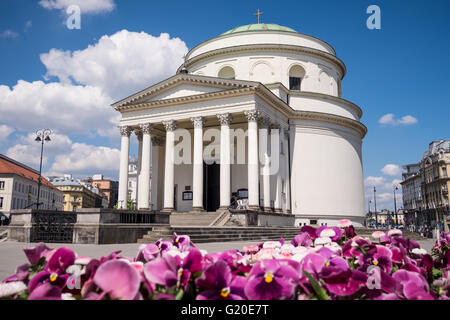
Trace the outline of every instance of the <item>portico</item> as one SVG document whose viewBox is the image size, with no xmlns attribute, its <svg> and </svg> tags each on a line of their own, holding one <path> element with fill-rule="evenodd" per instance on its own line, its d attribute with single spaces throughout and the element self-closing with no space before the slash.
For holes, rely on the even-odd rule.
<svg viewBox="0 0 450 320">
<path fill-rule="evenodd" d="M 282 185 L 287 189 L 286 183 L 288 171 L 284 166 L 288 161 L 284 152 L 276 152 L 276 161 L 268 157 L 270 141 L 287 141 L 287 136 L 279 131 L 288 129 L 287 123 L 280 123 L 261 108 L 246 108 L 232 112 L 220 112 L 225 110 L 218 108 L 217 113 L 210 111 L 201 115 L 156 121 L 149 119 L 143 122 L 120 126 L 122 141 L 120 172 L 125 171 L 128 163 L 130 139 L 133 137 L 130 133 L 134 131 L 139 142 L 139 165 L 137 207 L 141 210 L 152 210 L 170 213 L 174 211 L 183 212 L 200 212 L 213 209 L 220 211 L 230 210 L 232 194 L 241 189 L 248 189 L 248 210 L 282 213 L 289 213 L 290 204 L 287 190 L 282 190 Z M 120 208 L 126 209 L 128 175 L 121 174 L 119 180 L 119 204 L 126 204 Z M 219 198 L 218 205 L 208 204 L 206 196 Z M 271 174 L 269 165 L 271 160 L 277 166 Z M 265 129 L 266 133 L 263 139 L 259 131 L 262 125 Z M 264 182 L 264 192 L 260 191 L 260 181 Z M 152 162 L 152 181 L 150 182 L 150 164 Z M 191 197 L 184 195 L 191 192 Z M 218 168 L 218 174 L 213 173 Z"/>
</svg>

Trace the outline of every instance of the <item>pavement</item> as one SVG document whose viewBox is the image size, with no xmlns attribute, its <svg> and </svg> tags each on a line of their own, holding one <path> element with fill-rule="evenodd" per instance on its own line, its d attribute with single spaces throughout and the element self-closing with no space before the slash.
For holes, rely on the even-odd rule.
<svg viewBox="0 0 450 320">
<path fill-rule="evenodd" d="M 75 251 L 80 256 L 85 256 L 93 258 L 98 258 L 109 255 L 111 253 L 117 250 L 122 250 L 121 255 L 128 257 L 135 257 L 138 251 L 140 244 L 110 244 L 106 245 L 84 244 L 61 244 L 51 243 L 46 245 L 51 248 L 58 248 L 63 246 L 68 247 Z M 0 243 L 0 281 L 13 274 L 14 274 L 17 267 L 28 262 L 22 249 L 25 247 L 33 247 L 36 243 L 27 243 L 7 241 Z M 245 241 L 241 241 L 239 242 L 225 242 L 205 243 L 197 244 L 197 248 L 205 250 L 210 253 L 233 249 L 241 249 L 247 245 L 254 245 L 260 243 L 260 241 L 253 242 Z M 422 248 L 426 249 L 429 253 L 435 242 L 434 238 L 425 240 L 418 241 Z"/>
</svg>

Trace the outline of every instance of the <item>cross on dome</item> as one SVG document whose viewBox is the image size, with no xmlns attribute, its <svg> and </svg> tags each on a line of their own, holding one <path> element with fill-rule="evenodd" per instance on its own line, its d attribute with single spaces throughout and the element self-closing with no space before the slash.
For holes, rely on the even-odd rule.
<svg viewBox="0 0 450 320">
<path fill-rule="evenodd" d="M 260 24 L 260 15 L 263 15 L 263 12 L 260 11 L 258 7 L 257 13 L 253 14 L 256 15 L 258 18 L 258 24 Z"/>
</svg>

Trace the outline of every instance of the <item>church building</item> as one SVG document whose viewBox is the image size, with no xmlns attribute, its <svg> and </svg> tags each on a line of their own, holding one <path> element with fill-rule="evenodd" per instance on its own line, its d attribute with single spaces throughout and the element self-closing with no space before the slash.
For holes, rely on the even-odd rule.
<svg viewBox="0 0 450 320">
<path fill-rule="evenodd" d="M 360 122 L 363 110 L 355 104 L 342 98 L 342 82 L 347 68 L 329 44 L 317 38 L 300 33 L 290 28 L 273 24 L 259 23 L 237 27 L 198 45 L 189 51 L 175 75 L 113 104 L 113 108 L 120 112 L 121 149 L 118 206 L 126 209 L 130 137 L 139 140 L 137 209 L 167 212 L 210 212 L 236 210 L 233 199 L 237 197 L 242 200 L 237 209 L 275 215 L 295 217 L 295 225 L 312 224 L 336 225 L 339 219 L 350 219 L 355 226 L 362 226 L 364 219 L 364 194 L 362 156 L 362 141 L 368 129 Z M 150 181 L 150 166 L 153 175 Z"/>
</svg>

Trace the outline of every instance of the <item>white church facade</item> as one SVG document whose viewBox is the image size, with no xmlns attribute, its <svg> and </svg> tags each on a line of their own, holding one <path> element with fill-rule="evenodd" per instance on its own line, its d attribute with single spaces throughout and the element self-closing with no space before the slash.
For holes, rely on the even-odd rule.
<svg viewBox="0 0 450 320">
<path fill-rule="evenodd" d="M 341 82 L 346 72 L 346 67 L 329 44 L 316 38 L 296 32 L 292 29 L 272 24 L 253 24 L 236 28 L 194 47 L 188 54 L 176 75 L 111 105 L 120 112 L 121 152 L 119 182 L 119 205 L 126 204 L 130 139 L 134 131 L 139 138 L 138 181 L 137 205 L 139 209 L 173 212 L 225 211 L 230 209 L 233 195 L 238 193 L 246 198 L 245 209 L 265 213 L 294 216 L 296 225 L 313 223 L 335 225 L 339 219 L 349 218 L 356 226 L 364 222 L 364 195 L 361 144 L 368 129 L 359 121 L 363 113 L 357 105 L 342 98 Z M 152 178 L 150 183 L 150 167 L 152 167 Z"/>
</svg>

